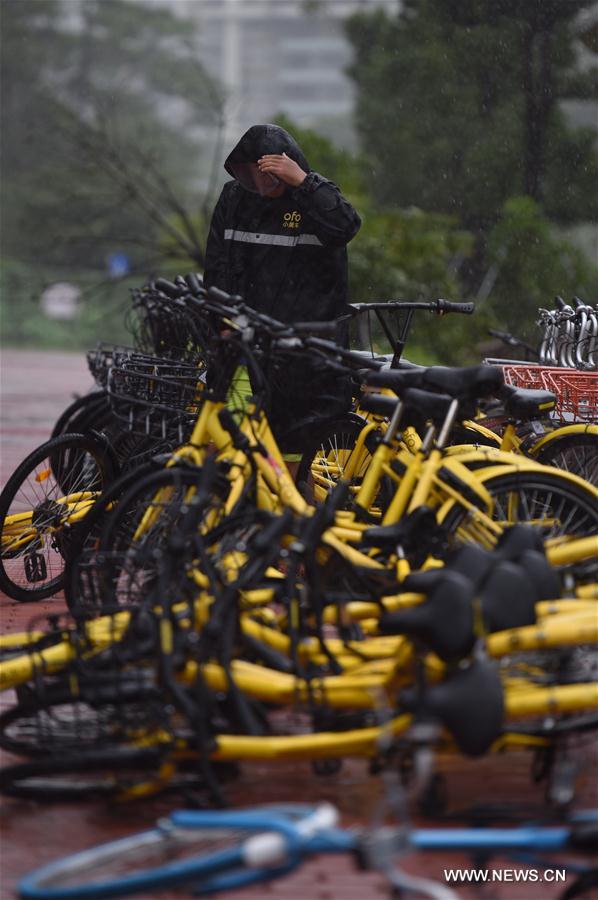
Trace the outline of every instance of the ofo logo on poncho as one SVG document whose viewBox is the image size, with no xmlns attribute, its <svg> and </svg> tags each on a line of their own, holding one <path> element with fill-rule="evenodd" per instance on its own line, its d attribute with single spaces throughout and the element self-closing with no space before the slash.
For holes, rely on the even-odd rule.
<svg viewBox="0 0 598 900">
<path fill-rule="evenodd" d="M 284 214 L 283 219 L 283 227 L 288 228 L 298 228 L 301 221 L 301 214 L 297 211 L 293 211 Z"/>
</svg>

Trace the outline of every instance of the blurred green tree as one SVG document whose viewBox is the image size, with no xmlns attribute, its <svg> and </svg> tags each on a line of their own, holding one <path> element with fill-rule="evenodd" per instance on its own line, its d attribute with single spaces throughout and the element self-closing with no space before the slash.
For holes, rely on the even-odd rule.
<svg viewBox="0 0 598 900">
<path fill-rule="evenodd" d="M 3 255 L 38 266 L 104 269 L 107 253 L 116 249 L 127 252 L 135 269 L 146 272 L 162 265 L 165 231 L 169 236 L 168 252 L 192 257 L 198 266 L 203 262 L 203 235 L 187 210 L 211 205 L 197 182 L 205 148 L 196 136 L 202 125 L 218 126 L 222 121 L 222 95 L 197 60 L 189 23 L 174 16 L 167 8 L 112 0 L 87 0 L 79 5 L 52 0 L 6 0 L 2 5 L 2 100 L 1 111 L 4 199 L 3 212 Z"/>
<path fill-rule="evenodd" d="M 440 213 L 426 212 L 416 207 L 406 209 L 381 207 L 370 196 L 371 183 L 366 158 L 340 149 L 312 129 L 301 127 L 280 113 L 274 120 L 293 134 L 305 153 L 311 167 L 336 183 L 355 206 L 362 219 L 362 228 L 348 246 L 351 297 L 355 301 L 367 302 L 394 299 L 413 300 L 439 298 L 461 299 L 462 289 L 458 275 L 459 267 L 472 251 L 473 236 L 461 227 L 456 217 Z M 463 319 L 458 316 L 440 321 L 417 315 L 408 347 L 409 357 L 422 362 L 460 363 L 477 359 L 476 343 L 484 332 L 487 316 Z M 381 329 L 374 324 L 372 337 L 380 350 L 389 350 Z M 360 340 L 365 344 L 369 336 L 362 327 Z"/>
<path fill-rule="evenodd" d="M 381 11 L 358 13 L 346 25 L 356 55 L 350 72 L 357 86 L 357 125 L 370 168 L 375 198 L 382 204 L 416 205 L 458 216 L 465 227 L 484 238 L 500 216 L 507 197 L 526 194 L 539 202 L 548 215 L 564 223 L 598 218 L 598 158 L 595 132 L 568 124 L 560 100 L 575 98 L 598 98 L 597 66 L 580 67 L 575 27 L 577 13 L 593 4 L 589 0 L 424 0 L 406 0 L 394 18 Z"/>
<path fill-rule="evenodd" d="M 486 300 L 483 308 L 513 329 L 530 330 L 538 305 L 547 306 L 556 292 L 583 294 L 585 286 L 596 283 L 592 267 L 577 250 L 554 236 L 554 227 L 598 219 L 598 153 L 595 129 L 575 127 L 568 120 L 562 100 L 598 98 L 598 69 L 594 63 L 596 47 L 579 32 L 578 14 L 593 4 L 588 0 L 405 0 L 395 17 L 379 11 L 360 13 L 347 21 L 347 30 L 356 55 L 350 72 L 357 86 L 357 125 L 375 200 L 381 207 L 415 206 L 456 217 L 461 226 L 474 236 L 475 246 L 458 271 L 465 292 Z"/>
<path fill-rule="evenodd" d="M 471 252 L 472 237 L 459 227 L 456 219 L 447 215 L 425 212 L 415 207 L 408 209 L 387 209 L 372 201 L 369 191 L 368 168 L 364 158 L 335 147 L 331 141 L 311 129 L 298 126 L 284 115 L 277 115 L 275 122 L 291 132 L 304 151 L 311 167 L 336 183 L 355 206 L 362 217 L 362 226 L 357 236 L 349 245 L 349 251 L 352 297 L 362 301 L 387 298 L 415 299 L 426 296 L 457 295 L 461 289 L 454 273 L 456 263 Z"/>
<path fill-rule="evenodd" d="M 488 236 L 487 258 L 495 274 L 495 284 L 493 292 L 494 309 L 506 311 L 510 331 L 537 344 L 541 335 L 535 328 L 535 313 L 538 308 L 550 306 L 556 294 L 569 298 L 576 292 L 583 297 L 592 298 L 598 294 L 598 269 L 590 264 L 581 251 L 556 235 L 538 203 L 528 196 L 510 197 L 504 205 L 501 217 Z"/>
</svg>

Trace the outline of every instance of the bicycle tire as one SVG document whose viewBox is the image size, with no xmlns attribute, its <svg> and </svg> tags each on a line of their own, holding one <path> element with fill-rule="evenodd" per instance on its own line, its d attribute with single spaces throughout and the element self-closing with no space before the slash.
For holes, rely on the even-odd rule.
<svg viewBox="0 0 598 900">
<path fill-rule="evenodd" d="M 322 502 L 327 494 L 344 475 L 344 466 L 360 435 L 367 422 L 347 417 L 340 417 L 324 425 L 315 436 L 302 456 L 296 475 L 296 483 L 304 494 L 309 494 L 309 500 L 316 503 Z M 376 436 L 373 432 L 366 437 L 363 456 L 351 481 L 352 494 L 358 490 L 377 445 Z M 391 498 L 391 486 L 384 478 L 375 504 L 384 509 Z M 350 497 L 344 508 L 350 507 Z"/>
<path fill-rule="evenodd" d="M 535 453 L 533 447 L 530 453 L 531 457 L 541 464 L 552 466 L 579 476 L 594 486 L 598 488 L 598 434 L 588 432 L 575 435 L 555 436 Z"/>
<path fill-rule="evenodd" d="M 137 467 L 122 473 L 101 495 L 83 521 L 73 529 L 70 545 L 70 552 L 65 565 L 63 588 L 66 601 L 70 611 L 78 618 L 100 614 L 104 605 L 100 598 L 102 561 L 98 556 L 100 538 L 106 519 L 112 508 L 132 486 L 136 484 L 147 475 L 157 470 L 157 463 L 150 460 Z"/>
<path fill-rule="evenodd" d="M 106 520 L 100 541 L 99 550 L 104 559 L 103 591 L 105 607 L 112 609 L 122 604 L 135 605 L 142 602 L 158 577 L 161 550 L 166 546 L 173 530 L 184 514 L 189 491 L 199 486 L 202 470 L 198 467 L 171 467 L 149 475 L 131 488 L 122 498 L 115 510 Z M 177 592 L 186 582 L 185 564 L 181 559 L 176 578 L 169 580 L 168 589 L 178 600 Z M 222 496 L 216 490 L 208 502 L 218 518 L 222 505 Z M 153 521 L 140 537 L 134 538 L 144 517 L 151 507 Z M 228 491 L 228 481 L 222 489 Z"/>
<path fill-rule="evenodd" d="M 116 476 L 116 469 L 107 444 L 91 435 L 69 434 L 47 441 L 27 456 L 11 476 L 0 495 L 0 532 L 3 538 L 0 556 L 0 589 L 10 597 L 21 602 L 41 599 L 52 595 L 62 588 L 65 558 L 68 552 L 68 534 L 70 527 L 67 518 L 89 506 L 89 502 Z M 20 513 L 32 513 L 28 524 L 11 524 L 14 533 L 10 535 L 6 523 L 6 518 Z M 70 494 L 74 495 L 82 491 L 90 495 L 86 500 L 75 500 L 69 505 L 56 501 Z M 75 460 L 67 480 L 55 478 L 54 471 L 68 472 L 71 459 Z"/>
<path fill-rule="evenodd" d="M 57 419 L 49 439 L 60 437 L 64 434 L 85 431 L 87 428 L 74 428 L 74 424 L 83 412 L 87 417 L 96 411 L 96 405 L 99 412 L 107 403 L 107 395 L 105 391 L 91 391 L 91 392 L 76 398 L 72 402 Z M 97 426 L 92 418 L 93 428 Z"/>
<path fill-rule="evenodd" d="M 78 434 L 89 435 L 93 438 L 99 435 L 108 442 L 115 470 L 119 467 L 119 460 L 113 449 L 108 428 L 113 419 L 105 392 L 100 393 L 94 392 L 80 399 L 78 409 L 72 409 L 76 404 L 71 405 L 71 413 L 67 419 L 66 413 L 62 424 L 59 419 L 60 432 L 56 426 L 50 438 L 71 434 Z M 51 459 L 53 474 L 66 492 L 65 487 L 72 476 L 72 470 L 75 465 L 81 464 L 84 459 L 83 454 L 80 460 L 71 453 L 66 461 L 61 456 Z M 81 403 L 84 398 L 87 402 Z"/>
<path fill-rule="evenodd" d="M 50 686 L 3 711 L 0 715 L 0 747 L 13 754 L 29 758 L 46 757 L 59 753 L 117 750 L 130 743 L 136 729 L 143 729 L 146 733 L 164 725 L 164 700 L 156 688 L 132 681 L 129 673 L 129 681 L 102 680 L 99 674 L 85 683 L 78 682 L 75 695 L 66 682 Z"/>
<path fill-rule="evenodd" d="M 129 746 L 90 752 L 75 752 L 54 757 L 46 757 L 3 767 L 0 771 L 0 793 L 7 796 L 43 800 L 65 801 L 93 797 L 108 797 L 116 795 L 139 783 L 141 773 L 158 768 L 164 758 L 164 748 Z M 90 776 L 83 779 L 78 776 Z"/>
<path fill-rule="evenodd" d="M 543 472 L 531 472 L 524 470 L 515 473 L 489 474 L 483 478 L 484 485 L 494 499 L 495 506 L 493 514 L 494 521 L 504 523 L 505 527 L 518 523 L 530 523 L 544 528 L 544 537 L 553 537 L 565 534 L 579 536 L 598 534 L 598 504 L 593 490 L 589 486 L 585 491 L 583 482 L 575 483 L 560 476 L 558 472 L 547 469 Z M 462 541 L 478 541 L 475 524 L 467 523 L 468 511 L 456 502 L 447 510 L 442 522 L 448 533 Z"/>
<path fill-rule="evenodd" d="M 291 819 L 300 819 L 309 814 L 310 808 L 295 803 L 286 805 L 245 810 L 176 812 L 159 822 L 157 827 L 106 843 L 46 865 L 26 876 L 19 884 L 19 896 L 24 900 L 95 900 L 141 894 L 148 896 L 158 890 L 188 886 L 210 894 L 276 878 L 290 871 L 312 852 L 309 836 L 303 839 L 291 825 Z M 341 852 L 354 848 L 354 838 L 348 835 L 343 841 L 339 835 L 333 845 L 326 844 L 326 849 Z M 267 851 L 254 859 L 247 847 L 246 840 L 261 833 L 258 843 Z M 273 832 L 282 836 L 272 841 Z M 267 845 L 261 843 L 266 833 Z"/>
</svg>

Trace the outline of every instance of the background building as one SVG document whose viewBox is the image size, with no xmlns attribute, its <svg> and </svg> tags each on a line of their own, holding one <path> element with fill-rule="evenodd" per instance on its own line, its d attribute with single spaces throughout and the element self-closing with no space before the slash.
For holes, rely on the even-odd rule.
<svg viewBox="0 0 598 900">
<path fill-rule="evenodd" d="M 353 86 L 345 72 L 351 61 L 351 49 L 343 28 L 343 21 L 355 11 L 380 7 L 394 13 L 400 0 L 176 0 L 169 3 L 170 9 L 198 22 L 197 42 L 202 64 L 227 88 L 227 137 L 237 135 L 252 124 L 267 121 L 282 111 L 299 124 L 313 126 L 342 145 L 353 145 L 352 113 L 354 97 Z"/>
</svg>

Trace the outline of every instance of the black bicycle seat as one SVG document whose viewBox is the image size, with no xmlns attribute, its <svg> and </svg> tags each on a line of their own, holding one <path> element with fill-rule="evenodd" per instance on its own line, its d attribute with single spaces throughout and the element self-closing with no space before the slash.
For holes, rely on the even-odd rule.
<svg viewBox="0 0 598 900">
<path fill-rule="evenodd" d="M 520 420 L 528 420 L 544 416 L 554 408 L 556 401 L 556 396 L 553 392 L 546 390 L 537 390 L 515 387 L 511 385 L 505 385 L 501 391 L 505 411 L 508 415 Z"/>
<path fill-rule="evenodd" d="M 506 529 L 500 537 L 495 548 L 497 553 L 504 559 L 512 560 L 516 560 L 527 550 L 534 550 L 544 554 L 544 543 L 541 531 L 538 529 L 526 524 L 519 524 Z"/>
<path fill-rule="evenodd" d="M 455 397 L 470 399 L 475 399 L 492 396 L 499 392 L 504 383 L 504 378 L 501 368 L 481 365 L 461 368 L 454 368 L 435 366 L 427 368 L 422 376 L 422 387 L 429 389 L 439 391 Z"/>
<path fill-rule="evenodd" d="M 436 516 L 434 510 L 426 506 L 422 506 L 401 517 L 399 521 L 389 525 L 372 527 L 363 532 L 361 542 L 364 547 L 377 547 L 383 549 L 393 549 L 400 545 L 422 542 L 433 533 L 436 525 Z"/>
<path fill-rule="evenodd" d="M 495 554 L 473 543 L 464 545 L 449 557 L 446 564 L 449 569 L 467 576 L 477 588 L 481 586 L 491 570 L 496 565 L 497 559 Z"/>
<path fill-rule="evenodd" d="M 409 592 L 424 593 L 428 594 L 431 591 L 441 582 L 448 570 L 448 566 L 440 568 L 433 568 L 426 570 L 413 572 L 406 576 L 402 583 L 402 590 Z"/>
<path fill-rule="evenodd" d="M 379 387 L 383 387 L 392 390 L 400 396 L 404 390 L 410 387 L 421 387 L 423 376 L 427 370 L 423 368 L 389 369 L 385 368 L 377 371 L 368 371 L 365 382 L 368 386 Z"/>
<path fill-rule="evenodd" d="M 488 659 L 476 659 L 466 668 L 459 668 L 440 683 L 426 687 L 422 695 L 417 688 L 409 688 L 402 693 L 400 699 L 405 708 L 423 716 L 431 716 L 439 720 L 452 735 L 459 749 L 466 755 L 475 756 L 484 754 L 503 731 L 504 698 L 502 684 L 497 669 Z"/>
<path fill-rule="evenodd" d="M 419 639 L 442 659 L 446 661 L 463 658 L 471 651 L 474 641 L 473 585 L 466 577 L 458 573 L 446 571 L 441 581 L 434 587 L 429 596 L 424 602 L 416 606 L 382 614 L 379 621 L 380 631 L 384 634 L 403 634 Z"/>
<path fill-rule="evenodd" d="M 405 416 L 402 420 L 402 424 L 414 424 L 417 428 L 421 428 L 421 423 L 431 419 L 437 426 L 443 423 L 453 399 L 452 397 L 446 394 L 440 394 L 414 388 L 408 388 L 403 393 L 401 398 L 405 405 Z"/>
<path fill-rule="evenodd" d="M 532 549 L 525 551 L 518 557 L 517 562 L 524 570 L 529 578 L 533 581 L 538 600 L 551 600 L 560 598 L 562 594 L 562 587 L 560 579 L 555 569 L 551 567 L 544 553 Z"/>
<path fill-rule="evenodd" d="M 376 393 L 365 393 L 360 399 L 360 404 L 361 408 L 376 415 L 391 418 L 399 400 L 390 396 Z"/>
<path fill-rule="evenodd" d="M 485 628 L 489 633 L 534 624 L 536 620 L 535 611 L 535 602 L 539 598 L 533 578 L 529 577 L 520 565 L 503 560 L 493 567 L 483 586 L 480 596 L 482 613 Z"/>
</svg>

